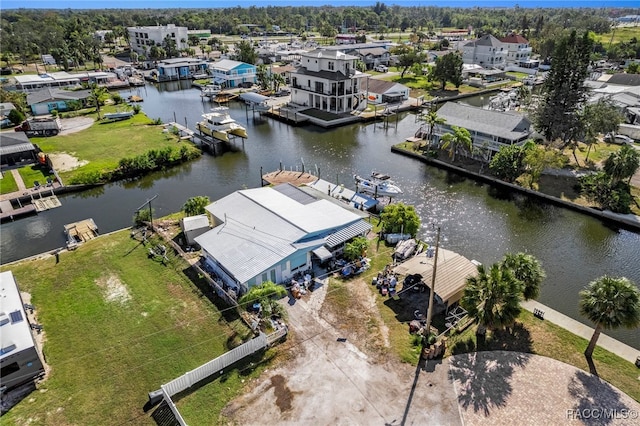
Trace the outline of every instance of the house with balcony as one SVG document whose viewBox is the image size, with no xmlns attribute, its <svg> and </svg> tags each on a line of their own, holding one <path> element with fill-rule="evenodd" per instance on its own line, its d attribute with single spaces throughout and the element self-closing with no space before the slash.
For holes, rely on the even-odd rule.
<svg viewBox="0 0 640 426">
<path fill-rule="evenodd" d="M 437 112 L 438 116 L 446 121 L 444 123 L 435 125 L 433 131 L 434 139 L 439 141 L 445 133 L 452 133 L 452 127 L 455 126 L 467 129 L 470 133 L 474 150 L 487 160 L 502 147 L 517 144 L 523 144 L 532 137 L 533 133 L 530 120 L 525 116 L 516 112 L 510 111 L 503 112 L 475 107 L 455 102 L 446 102 Z"/>
<path fill-rule="evenodd" d="M 253 84 L 257 83 L 257 68 L 255 65 L 228 59 L 224 59 L 217 62 L 209 64 L 209 69 L 212 76 L 213 83 L 227 88 L 240 87 L 242 83 L 248 83 Z"/>
<path fill-rule="evenodd" d="M 506 66 L 509 70 L 525 72 L 532 74 L 536 72 L 540 61 L 531 59 L 532 49 L 529 44 L 528 40 L 521 35 L 513 33 L 510 34 L 500 39 L 507 51 L 506 60 Z"/>
<path fill-rule="evenodd" d="M 156 67 L 158 74 L 158 81 L 167 81 L 184 79 L 203 78 L 208 77 L 208 62 L 202 59 L 190 58 L 174 58 L 172 59 L 165 59 L 157 63 Z"/>
<path fill-rule="evenodd" d="M 337 114 L 350 113 L 358 107 L 361 102 L 366 102 L 366 80 L 369 75 L 356 71 L 357 56 L 347 54 L 339 50 L 327 49 L 318 49 L 301 54 L 301 64 L 291 75 L 291 101 L 296 104 L 310 107 Z"/>
<path fill-rule="evenodd" d="M 348 47 L 344 51 L 345 53 L 356 56 L 365 64 L 367 70 L 370 70 L 379 65 L 389 66 L 391 55 L 388 49 L 384 46 L 367 43 L 357 45 Z"/>
<path fill-rule="evenodd" d="M 187 27 L 178 27 L 173 24 L 169 24 L 165 26 L 150 26 L 128 27 L 129 40 L 132 50 L 141 55 L 149 57 L 149 52 L 152 46 L 162 46 L 167 36 L 174 41 L 178 50 L 184 49 L 188 47 L 188 31 Z"/>
<path fill-rule="evenodd" d="M 488 69 L 495 68 L 500 69 L 504 69 L 506 65 L 507 53 L 507 47 L 498 39 L 491 34 L 472 40 L 460 45 L 459 48 L 462 52 L 463 63 L 468 64 L 476 64 Z"/>
</svg>

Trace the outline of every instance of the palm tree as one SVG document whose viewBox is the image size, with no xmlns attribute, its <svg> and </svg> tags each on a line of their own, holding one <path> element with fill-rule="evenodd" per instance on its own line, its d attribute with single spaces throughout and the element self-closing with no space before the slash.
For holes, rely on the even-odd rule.
<svg viewBox="0 0 640 426">
<path fill-rule="evenodd" d="M 501 264 L 503 268 L 510 269 L 516 279 L 520 280 L 523 286 L 522 293 L 524 299 L 528 300 L 537 298 L 540 292 L 540 286 L 542 282 L 546 277 L 546 274 L 538 260 L 532 255 L 520 252 L 515 254 L 507 254 L 503 259 Z"/>
<path fill-rule="evenodd" d="M 449 155 L 453 162 L 455 162 L 455 155 L 460 148 L 464 148 L 469 152 L 471 152 L 472 146 L 472 140 L 469 132 L 467 129 L 455 126 L 452 126 L 453 133 L 448 133 L 442 136 L 442 141 L 444 142 L 441 149 L 449 149 Z"/>
<path fill-rule="evenodd" d="M 604 166 L 604 170 L 609 176 L 612 183 L 616 183 L 624 179 L 628 179 L 630 180 L 640 166 L 640 153 L 632 147 L 624 144 L 618 151 L 611 154 L 605 161 Z"/>
<path fill-rule="evenodd" d="M 479 324 L 479 329 L 486 327 L 493 329 L 502 328 L 514 323 L 521 310 L 520 303 L 522 292 L 522 284 L 509 269 L 503 268 L 497 262 L 487 271 L 483 265 L 478 266 L 478 275 L 474 277 L 469 277 L 460 303 L 467 311 L 469 315 L 477 320 Z"/>
<path fill-rule="evenodd" d="M 421 116 L 421 119 L 427 123 L 428 129 L 428 134 L 427 132 L 428 140 L 428 146 L 430 147 L 433 141 L 433 132 L 435 125 L 440 124 L 444 124 L 447 120 L 437 115 L 437 110 L 431 110 L 426 114 Z"/>
<path fill-rule="evenodd" d="M 100 113 L 101 105 L 103 105 L 105 100 L 109 95 L 108 91 L 105 87 L 99 86 L 95 83 L 91 83 L 89 87 L 91 92 L 88 98 L 91 102 L 95 104 L 97 115 L 98 113 L 98 121 L 101 118 Z"/>
<path fill-rule="evenodd" d="M 581 314 L 585 316 L 595 324 L 595 330 L 585 352 L 586 358 L 591 358 L 600 334 L 603 329 L 613 329 L 621 327 L 634 328 L 640 326 L 640 291 L 627 277 L 619 277 L 603 276 L 593 281 L 584 289 L 580 293 L 579 308 Z"/>
</svg>

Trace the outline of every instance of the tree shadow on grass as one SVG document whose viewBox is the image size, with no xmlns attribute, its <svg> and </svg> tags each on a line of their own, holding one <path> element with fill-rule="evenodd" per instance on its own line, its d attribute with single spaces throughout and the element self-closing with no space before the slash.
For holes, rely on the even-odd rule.
<svg viewBox="0 0 640 426">
<path fill-rule="evenodd" d="M 620 416 L 624 413 L 633 413 L 632 408 L 628 407 L 620 398 L 620 392 L 598 377 L 580 370 L 576 370 L 574 377 L 572 377 L 568 387 L 568 392 L 575 399 L 575 404 L 571 410 L 567 414 L 570 419 L 574 418 L 579 419 L 586 424 L 597 426 L 604 426 L 620 420 L 615 417 Z"/>
<path fill-rule="evenodd" d="M 517 367 L 523 368 L 532 355 L 526 353 L 499 351 L 486 351 L 484 352 L 477 352 L 452 357 L 450 364 L 449 378 L 456 383 L 459 404 L 464 409 L 473 408 L 474 412 L 482 412 L 485 416 L 489 416 L 492 409 L 504 407 L 513 390 L 510 379 Z"/>
</svg>

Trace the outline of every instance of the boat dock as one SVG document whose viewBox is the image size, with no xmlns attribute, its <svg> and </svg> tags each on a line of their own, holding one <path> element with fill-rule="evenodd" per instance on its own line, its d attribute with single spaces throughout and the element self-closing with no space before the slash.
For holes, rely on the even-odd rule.
<svg viewBox="0 0 640 426">
<path fill-rule="evenodd" d="M 300 125 L 306 123 L 310 120 L 306 115 L 298 114 L 296 109 L 285 107 L 281 107 L 279 108 L 273 108 L 264 114 L 268 116 L 284 122 L 291 125 Z"/>
<path fill-rule="evenodd" d="M 32 203 L 34 206 L 37 212 L 42 212 L 54 208 L 60 207 L 61 203 L 57 197 L 57 196 L 52 194 L 51 196 L 46 197 L 38 199 L 34 199 Z"/>
<path fill-rule="evenodd" d="M 64 230 L 67 237 L 67 248 L 71 250 L 77 248 L 78 245 L 95 238 L 99 235 L 97 226 L 92 218 L 91 218 L 65 225 L 64 226 Z"/>
<path fill-rule="evenodd" d="M 194 131 L 182 125 L 175 122 L 171 122 L 164 125 L 164 126 L 167 131 L 171 128 L 177 129 L 180 139 L 192 139 L 195 133 Z"/>
</svg>

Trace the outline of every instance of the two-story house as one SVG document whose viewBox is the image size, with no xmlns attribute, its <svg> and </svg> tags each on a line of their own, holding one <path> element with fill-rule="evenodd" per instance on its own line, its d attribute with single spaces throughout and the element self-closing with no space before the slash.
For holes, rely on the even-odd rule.
<svg viewBox="0 0 640 426">
<path fill-rule="evenodd" d="M 349 55 L 338 50 L 322 49 L 318 49 L 301 54 L 301 65 L 291 75 L 291 101 L 296 104 L 315 108 L 335 113 L 349 113 L 357 108 L 358 104 L 366 98 L 366 81 L 367 75 L 356 70 L 357 56 Z"/>
<path fill-rule="evenodd" d="M 476 64 L 486 68 L 493 68 L 504 69 L 506 65 L 507 49 L 501 41 L 492 35 L 486 35 L 461 45 L 463 63 L 468 64 Z"/>
<path fill-rule="evenodd" d="M 212 76 L 213 83 L 229 88 L 236 87 L 241 87 L 241 83 L 255 84 L 257 81 L 257 67 L 254 65 L 238 61 L 224 59 L 208 65 Z"/>
<path fill-rule="evenodd" d="M 370 70 L 379 65 L 389 66 L 391 55 L 389 51 L 385 46 L 379 45 L 367 44 L 354 45 L 352 48 L 344 49 L 345 53 L 357 56 L 365 65 L 367 70 Z"/>
</svg>

